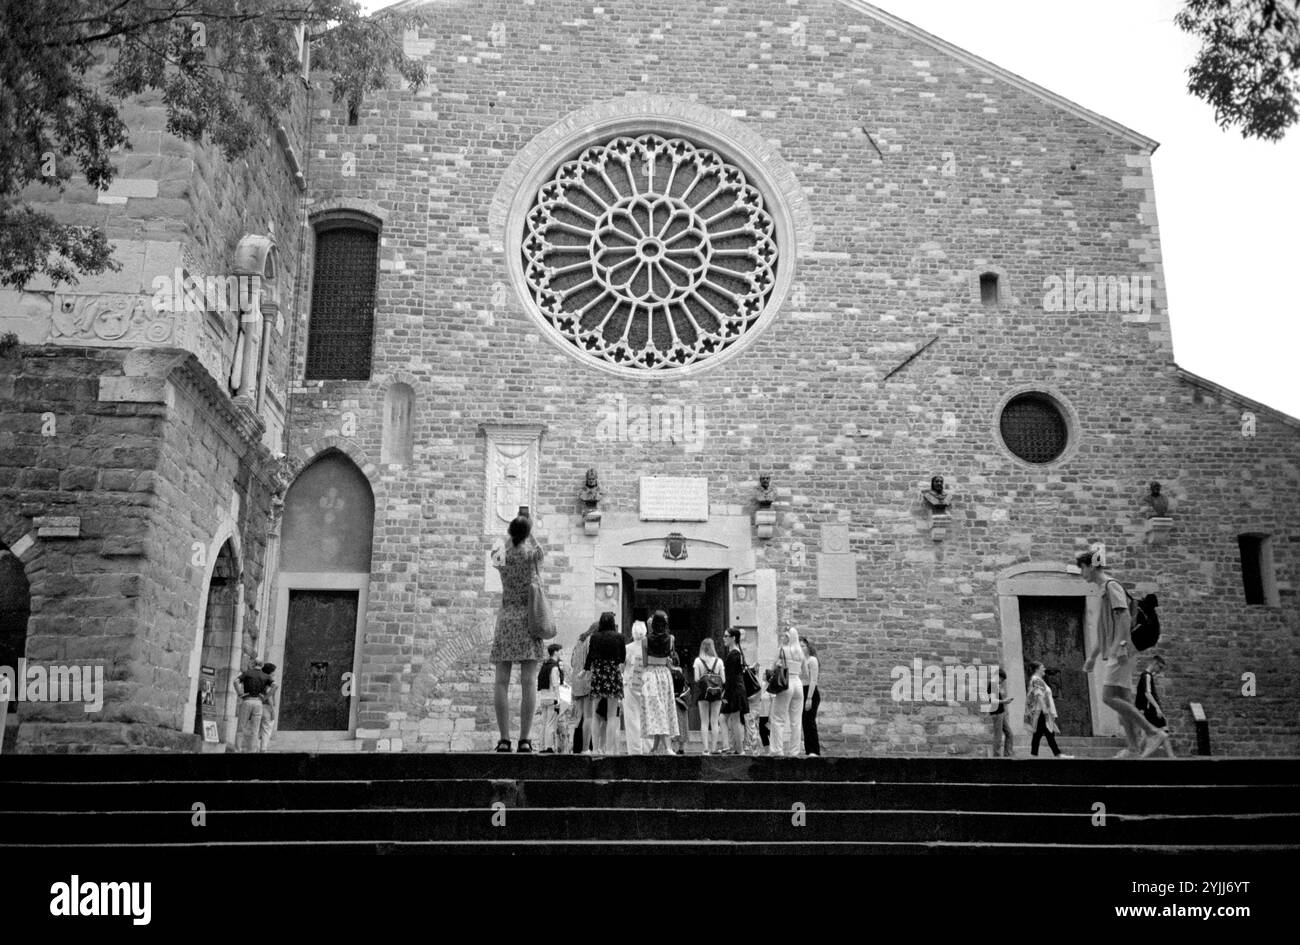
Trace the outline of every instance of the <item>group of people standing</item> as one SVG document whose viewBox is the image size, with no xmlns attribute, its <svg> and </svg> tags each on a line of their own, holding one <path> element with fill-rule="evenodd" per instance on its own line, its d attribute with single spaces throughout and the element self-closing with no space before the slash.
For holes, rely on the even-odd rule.
<svg viewBox="0 0 1300 945">
<path fill-rule="evenodd" d="M 644 611 L 635 613 L 629 641 L 619 629 L 614 612 L 606 612 L 577 640 L 567 675 L 562 666 L 562 647 L 534 637 L 529 622 L 530 588 L 545 553 L 531 535 L 531 521 L 523 515 L 510 522 L 507 541 L 493 551 L 492 560 L 502 579 L 502 596 L 490 658 L 496 666 L 494 699 L 499 735 L 496 752 L 510 752 L 509 686 L 515 663 L 520 665 L 521 696 L 520 736 L 513 751 L 532 753 L 531 730 L 541 694 L 543 752 L 563 752 L 567 746 L 570 714 L 575 726 L 574 752 L 617 754 L 621 743 L 629 754 L 678 754 L 685 751 L 690 700 L 698 706 L 704 754 L 761 752 L 760 744 L 774 755 L 798 754 L 800 740 L 809 756 L 821 754 L 815 719 L 820 701 L 819 670 L 815 647 L 791 627 L 785 632 L 775 666 L 785 668 L 789 685 L 780 692 L 768 692 L 769 679 L 759 681 L 745 660 L 742 629 L 728 628 L 723 637 L 725 652 L 719 657 L 713 639 L 704 638 L 692 666 L 694 685 L 688 684 L 665 611 L 655 611 L 646 622 Z M 751 694 L 758 697 L 758 725 L 751 704 Z"/>
<path fill-rule="evenodd" d="M 550 645 L 548 658 L 537 678 L 543 730 L 542 753 L 563 753 L 569 749 L 568 734 L 572 720 L 574 754 L 680 754 L 686 751 L 689 709 L 693 703 L 699 712 L 702 754 L 799 754 L 801 745 L 810 757 L 821 754 L 815 719 L 820 700 L 816 649 L 790 629 L 776 661 L 788 668 L 790 684 L 782 693 L 767 693 L 768 680 L 758 681 L 744 655 L 742 628 L 728 628 L 724 633 L 724 654 L 719 656 L 713 639 L 705 638 L 691 667 L 693 682 L 683 673 L 675 639 L 664 611 L 655 611 L 648 620 L 637 610 L 628 642 L 619 630 L 613 612 L 606 612 L 578 638 L 567 675 L 561 665 L 562 647 Z M 747 676 L 760 687 L 752 698 L 746 683 Z M 499 751 L 509 750 L 504 734 Z"/>
</svg>

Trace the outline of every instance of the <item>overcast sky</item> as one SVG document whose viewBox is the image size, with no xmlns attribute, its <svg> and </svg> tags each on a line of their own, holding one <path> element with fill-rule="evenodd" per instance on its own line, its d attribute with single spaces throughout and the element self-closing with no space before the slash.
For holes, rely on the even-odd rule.
<svg viewBox="0 0 1300 945">
<path fill-rule="evenodd" d="M 1279 144 L 1243 140 L 1238 131 L 1219 131 L 1210 108 L 1187 93 L 1185 73 L 1197 46 L 1172 23 L 1179 0 L 1090 0 L 1086 3 L 1036 0 L 876 0 L 876 5 L 952 43 L 1160 142 L 1152 162 L 1176 361 L 1185 368 L 1296 417 L 1300 417 L 1300 292 L 1290 281 L 1300 266 L 1294 229 L 1300 221 L 1300 127 Z M 382 0 L 362 0 L 368 10 L 390 5 Z M 668 0 L 672 3 L 697 4 L 702 0 Z"/>
</svg>

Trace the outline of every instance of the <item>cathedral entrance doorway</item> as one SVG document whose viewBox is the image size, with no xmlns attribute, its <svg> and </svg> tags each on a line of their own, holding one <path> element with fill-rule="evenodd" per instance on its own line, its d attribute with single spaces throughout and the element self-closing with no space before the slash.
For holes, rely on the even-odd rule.
<svg viewBox="0 0 1300 945">
<path fill-rule="evenodd" d="M 630 640 L 632 623 L 637 615 L 644 613 L 646 621 L 655 611 L 663 610 L 668 616 L 670 630 L 675 637 L 675 651 L 690 686 L 694 684 L 693 666 L 705 639 L 711 639 L 719 659 L 724 652 L 723 635 L 729 625 L 729 583 L 727 570 L 647 569 L 631 568 L 623 570 L 623 629 L 625 637 Z M 698 709 L 692 704 L 688 711 L 688 729 L 693 732 L 700 729 Z"/>
<path fill-rule="evenodd" d="M 1072 736 L 1092 736 L 1093 730 L 1088 676 L 1081 668 L 1086 658 L 1084 642 L 1085 601 L 1082 597 L 1060 596 L 1052 597 L 1020 596 L 1018 602 L 1026 680 L 1033 662 L 1043 662 L 1046 666 L 1046 680 L 1051 687 L 1059 715 L 1058 722 L 1062 734 Z"/>
</svg>

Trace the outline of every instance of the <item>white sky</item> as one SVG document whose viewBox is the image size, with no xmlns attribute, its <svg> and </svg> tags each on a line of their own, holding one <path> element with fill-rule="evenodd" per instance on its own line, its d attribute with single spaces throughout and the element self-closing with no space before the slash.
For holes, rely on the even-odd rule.
<svg viewBox="0 0 1300 945">
<path fill-rule="evenodd" d="M 933 34 L 1160 142 L 1152 161 L 1176 361 L 1188 370 L 1300 418 L 1300 304 L 1288 280 L 1300 263 L 1294 227 L 1300 223 L 1300 126 L 1279 144 L 1244 140 L 1236 130 L 1219 131 L 1210 108 L 1186 92 L 1186 73 L 1197 44 L 1172 23 L 1180 0 L 1075 0 L 874 0 L 877 6 Z M 362 0 L 368 10 L 390 5 L 382 0 Z"/>
</svg>

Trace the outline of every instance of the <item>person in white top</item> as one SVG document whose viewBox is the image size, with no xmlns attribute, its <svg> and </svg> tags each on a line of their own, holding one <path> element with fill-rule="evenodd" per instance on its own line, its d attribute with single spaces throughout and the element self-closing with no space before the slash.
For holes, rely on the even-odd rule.
<svg viewBox="0 0 1300 945">
<path fill-rule="evenodd" d="M 722 659 L 717 656 L 716 649 L 712 638 L 707 637 L 701 642 L 699 655 L 693 665 L 696 684 L 697 706 L 699 710 L 703 751 L 705 755 L 711 754 L 716 744 L 720 749 L 720 715 L 722 704 L 722 686 L 725 682 L 725 667 Z M 713 693 L 707 691 L 703 677 L 707 674 L 713 674 L 721 681 L 716 691 L 716 697 L 710 698 Z"/>
<path fill-rule="evenodd" d="M 777 659 L 777 665 L 785 665 L 788 671 L 789 686 L 786 690 L 775 694 L 771 711 L 772 741 L 772 755 L 795 755 L 802 728 L 802 713 L 804 702 L 804 688 L 802 680 L 804 665 L 804 656 L 796 628 L 790 627 L 786 631 Z"/>
<path fill-rule="evenodd" d="M 642 733 L 642 692 L 645 667 L 645 640 L 648 630 L 642 614 L 639 609 L 634 613 L 636 617 L 632 625 L 632 641 L 628 648 L 623 672 L 625 695 L 623 706 L 624 733 L 628 755 L 647 754 Z"/>
</svg>

